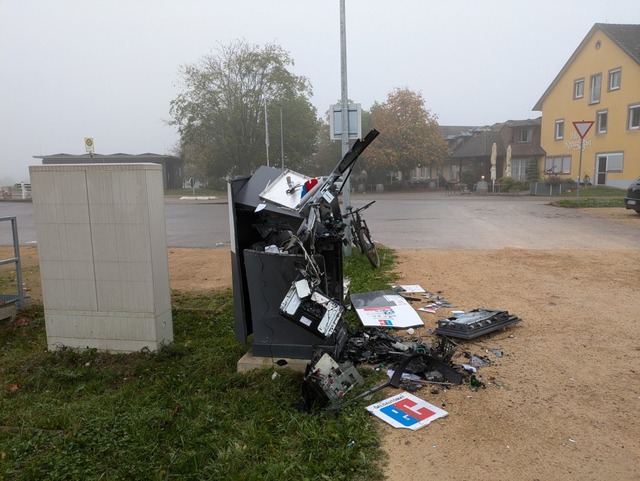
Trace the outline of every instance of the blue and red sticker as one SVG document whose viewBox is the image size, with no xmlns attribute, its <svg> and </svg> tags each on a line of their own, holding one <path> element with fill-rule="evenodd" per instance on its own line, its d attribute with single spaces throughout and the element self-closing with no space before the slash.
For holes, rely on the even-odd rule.
<svg viewBox="0 0 640 481">
<path fill-rule="evenodd" d="M 378 403 L 368 406 L 367 410 L 381 419 L 395 427 L 416 430 L 428 424 L 434 420 L 446 416 L 447 412 L 419 398 L 408 393 L 401 393 Z"/>
</svg>

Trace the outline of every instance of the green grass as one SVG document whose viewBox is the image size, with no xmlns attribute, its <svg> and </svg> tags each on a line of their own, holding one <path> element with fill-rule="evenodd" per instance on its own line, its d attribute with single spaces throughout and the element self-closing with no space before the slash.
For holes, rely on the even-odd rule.
<svg viewBox="0 0 640 481">
<path fill-rule="evenodd" d="M 15 321 L 0 323 L 0 480 L 287 480 L 381 480 L 384 458 L 374 421 L 359 402 L 337 412 L 303 413 L 291 406 L 300 400 L 300 374 L 278 367 L 279 376 L 272 380 L 273 368 L 237 374 L 236 362 L 249 348 L 237 342 L 233 330 L 233 299 L 230 290 L 205 296 L 173 292 L 175 342 L 156 353 L 114 354 L 66 349 L 48 353 L 42 305 L 20 312 Z M 381 249 L 382 267 L 374 270 L 358 252 L 345 260 L 345 274 L 352 277 L 352 290 L 383 290 L 392 279 L 393 252 Z"/>
<path fill-rule="evenodd" d="M 204 188 L 198 188 L 194 189 L 190 188 L 184 188 L 182 189 L 165 189 L 164 195 L 177 196 L 204 196 L 227 197 L 227 191 L 223 191 Z"/>
<path fill-rule="evenodd" d="M 352 255 L 344 258 L 343 264 L 344 268 L 344 275 L 351 278 L 351 292 L 365 292 L 375 290 L 389 289 L 389 284 L 394 282 L 397 278 L 392 271 L 394 267 L 396 259 L 394 252 L 392 250 L 377 246 L 380 260 L 380 267 L 376 269 L 372 267 L 367 258 L 363 255 L 355 248 L 352 249 Z"/>
<path fill-rule="evenodd" d="M 580 197 L 603 197 L 624 198 L 627 189 L 623 189 L 606 186 L 589 186 L 585 187 L 580 187 Z M 570 191 L 565 191 L 560 195 L 563 197 L 576 197 L 577 193 L 575 188 Z"/>
<path fill-rule="evenodd" d="M 578 197 L 576 191 L 562 193 L 562 199 L 554 201 L 550 204 L 560 207 L 571 208 L 612 207 L 624 207 L 624 197 L 627 190 L 604 186 L 595 186 L 593 187 L 582 187 L 580 190 L 580 197 Z"/>
<path fill-rule="evenodd" d="M 579 197 L 581 198 L 567 199 L 563 199 L 552 202 L 551 204 L 559 207 L 572 208 L 582 208 L 605 207 L 624 207 L 623 199 L 611 198 L 589 198 Z"/>
</svg>

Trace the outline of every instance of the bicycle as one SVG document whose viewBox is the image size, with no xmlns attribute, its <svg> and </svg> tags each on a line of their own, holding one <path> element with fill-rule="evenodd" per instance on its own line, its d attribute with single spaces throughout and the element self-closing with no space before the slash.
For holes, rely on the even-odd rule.
<svg viewBox="0 0 640 481">
<path fill-rule="evenodd" d="M 358 250 L 367 257 L 372 266 L 376 268 L 380 266 L 380 261 L 378 252 L 366 222 L 362 217 L 360 213 L 372 205 L 375 201 L 375 200 L 355 210 L 352 206 L 347 206 L 347 213 L 343 215 L 343 218 L 351 217 L 351 237 L 353 243 Z"/>
</svg>

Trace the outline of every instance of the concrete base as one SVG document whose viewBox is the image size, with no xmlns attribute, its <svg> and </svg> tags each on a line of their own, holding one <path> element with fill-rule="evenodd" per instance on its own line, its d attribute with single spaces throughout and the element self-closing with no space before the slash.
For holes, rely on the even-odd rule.
<svg viewBox="0 0 640 481">
<path fill-rule="evenodd" d="M 173 342 L 172 319 L 172 314 L 169 310 L 154 317 L 152 313 L 140 312 L 90 311 L 51 309 L 45 308 L 45 325 L 47 334 L 48 350 L 56 350 L 62 347 L 69 347 L 77 349 L 85 349 L 92 348 L 100 351 L 125 353 L 145 350 L 156 351 L 164 345 Z"/>
<path fill-rule="evenodd" d="M 2 320 L 10 318 L 16 315 L 16 307 L 14 303 L 9 303 L 11 304 L 6 304 L 2 306 L 0 306 L 0 320 Z"/>
<path fill-rule="evenodd" d="M 284 367 L 295 370 L 293 371 L 304 373 L 308 364 L 309 364 L 310 360 L 302 359 L 282 358 L 288 363 L 283 366 L 279 366 L 276 363 L 279 359 L 268 357 L 260 357 L 254 356 L 249 350 L 237 363 L 237 372 L 246 372 L 255 369 L 259 369 L 275 367 Z"/>
</svg>

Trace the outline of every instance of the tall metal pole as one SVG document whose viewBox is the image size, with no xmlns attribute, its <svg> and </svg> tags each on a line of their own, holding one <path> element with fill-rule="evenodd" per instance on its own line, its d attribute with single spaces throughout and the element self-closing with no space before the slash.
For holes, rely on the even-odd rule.
<svg viewBox="0 0 640 481">
<path fill-rule="evenodd" d="M 269 165 L 269 140 L 268 123 L 267 106 L 266 97 L 264 100 L 264 107 L 265 129 L 265 134 L 266 156 L 266 162 L 267 168 Z"/>
<path fill-rule="evenodd" d="M 341 57 L 341 104 L 342 126 L 341 138 L 342 148 L 342 158 L 349 151 L 349 127 L 348 104 L 347 71 L 346 31 L 346 23 L 345 0 L 340 0 L 340 35 Z M 343 187 L 343 214 L 346 214 L 347 207 L 350 206 L 350 176 L 346 181 Z M 345 235 L 347 242 L 343 252 L 348 256 L 351 255 L 351 237 L 350 220 L 347 216 L 347 226 L 345 230 Z"/>
<path fill-rule="evenodd" d="M 282 106 L 280 106 L 280 131 L 281 151 L 281 166 L 283 170 L 285 167 L 284 159 L 283 138 L 283 123 Z"/>
<path fill-rule="evenodd" d="M 576 195 L 579 199 L 580 193 L 580 185 L 581 169 L 582 161 L 583 143 L 583 139 L 581 136 L 580 145 L 579 164 L 578 177 L 578 181 L 577 186 Z"/>
</svg>

